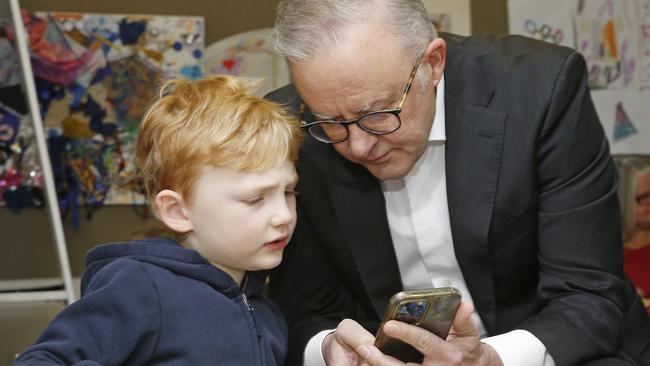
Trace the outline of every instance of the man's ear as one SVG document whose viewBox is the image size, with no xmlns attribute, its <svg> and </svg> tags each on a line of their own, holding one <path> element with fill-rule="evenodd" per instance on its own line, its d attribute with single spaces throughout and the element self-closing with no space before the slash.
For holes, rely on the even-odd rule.
<svg viewBox="0 0 650 366">
<path fill-rule="evenodd" d="M 446 43 L 444 39 L 438 37 L 429 43 L 425 52 L 423 61 L 425 61 L 431 65 L 433 72 L 433 82 L 436 87 L 440 81 L 442 77 L 445 65 L 446 59 Z"/>
<path fill-rule="evenodd" d="M 157 214 L 160 220 L 168 227 L 178 233 L 183 234 L 192 230 L 192 224 L 185 211 L 185 203 L 181 195 L 172 190 L 166 189 L 159 192 L 156 196 L 154 200 Z"/>
</svg>

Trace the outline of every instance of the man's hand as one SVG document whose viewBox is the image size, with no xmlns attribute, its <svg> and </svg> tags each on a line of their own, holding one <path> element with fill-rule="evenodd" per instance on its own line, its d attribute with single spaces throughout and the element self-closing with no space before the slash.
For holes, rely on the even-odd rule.
<svg viewBox="0 0 650 366">
<path fill-rule="evenodd" d="M 463 301 L 454 320 L 452 329 L 446 341 L 419 327 L 396 321 L 389 321 L 384 326 L 384 332 L 391 337 L 399 339 L 412 345 L 425 356 L 422 365 L 426 366 L 435 365 L 471 365 L 502 366 L 503 364 L 499 356 L 492 347 L 481 342 L 476 326 L 470 317 L 473 311 L 471 304 Z M 385 355 L 375 347 L 365 342 L 359 344 L 356 349 L 357 353 L 362 356 L 368 363 L 374 366 L 402 366 L 404 363 Z"/>
<path fill-rule="evenodd" d="M 363 358 L 354 350 L 363 344 L 371 346 L 373 345 L 375 337 L 359 324 L 351 319 L 345 319 L 340 322 L 335 331 L 326 336 L 323 341 L 321 351 L 327 365 L 346 366 L 351 365 L 367 365 Z"/>
</svg>

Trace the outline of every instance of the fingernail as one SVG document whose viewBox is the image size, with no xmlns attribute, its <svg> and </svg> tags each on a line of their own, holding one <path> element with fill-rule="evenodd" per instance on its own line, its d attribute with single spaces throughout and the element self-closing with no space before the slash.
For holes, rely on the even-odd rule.
<svg viewBox="0 0 650 366">
<path fill-rule="evenodd" d="M 368 346 L 364 345 L 359 345 L 361 346 L 357 347 L 357 353 L 361 355 L 363 358 L 367 358 L 369 357 L 371 352 Z"/>
</svg>

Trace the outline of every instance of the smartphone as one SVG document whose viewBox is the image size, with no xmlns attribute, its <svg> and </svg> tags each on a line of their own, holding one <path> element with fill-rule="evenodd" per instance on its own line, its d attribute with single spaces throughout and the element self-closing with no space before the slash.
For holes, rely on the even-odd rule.
<svg viewBox="0 0 650 366">
<path fill-rule="evenodd" d="M 433 288 L 403 291 L 393 295 L 389 301 L 385 316 L 381 324 L 375 340 L 375 346 L 385 354 L 405 362 L 422 363 L 423 355 L 411 345 L 394 338 L 389 337 L 383 333 L 383 325 L 390 320 L 398 320 L 421 327 L 443 339 L 447 338 L 461 301 L 461 296 L 458 289 L 451 287 Z"/>
</svg>

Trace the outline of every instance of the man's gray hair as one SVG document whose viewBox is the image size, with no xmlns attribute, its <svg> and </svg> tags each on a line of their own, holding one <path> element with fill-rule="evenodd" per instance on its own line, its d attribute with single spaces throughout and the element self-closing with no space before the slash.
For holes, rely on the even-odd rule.
<svg viewBox="0 0 650 366">
<path fill-rule="evenodd" d="M 369 19 L 370 14 L 380 11 L 381 16 L 380 21 L 386 22 L 386 26 L 390 27 L 398 40 L 402 41 L 406 48 L 413 51 L 413 56 L 417 57 L 424 49 L 425 45 L 437 37 L 436 32 L 421 0 L 282 0 L 279 5 L 274 30 L 275 46 L 278 52 L 293 62 L 305 61 L 314 56 L 317 51 L 325 45 L 335 44 L 344 38 L 351 25 L 361 24 Z"/>
</svg>

